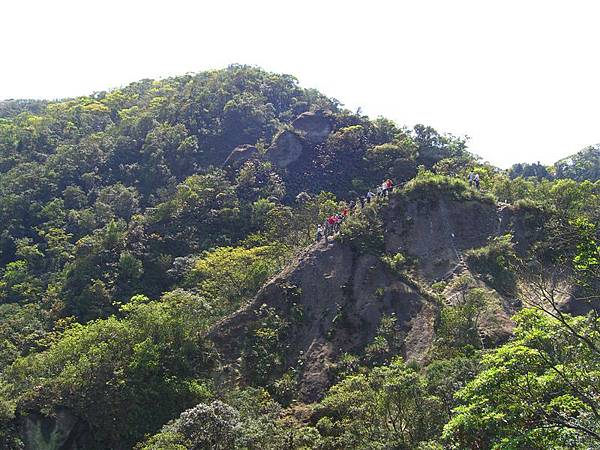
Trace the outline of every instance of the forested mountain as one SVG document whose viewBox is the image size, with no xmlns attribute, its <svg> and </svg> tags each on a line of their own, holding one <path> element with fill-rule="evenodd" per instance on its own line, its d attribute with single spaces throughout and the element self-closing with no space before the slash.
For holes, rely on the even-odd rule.
<svg viewBox="0 0 600 450">
<path fill-rule="evenodd" d="M 561 159 L 552 166 L 546 167 L 539 163 L 529 164 L 522 164 L 520 163 L 513 165 L 509 171 L 510 178 L 523 177 L 527 178 L 532 177 L 540 179 L 544 178 L 549 179 L 573 179 L 579 181 L 598 181 L 600 178 L 600 144 L 596 144 L 588 147 L 571 156 Z"/>
<path fill-rule="evenodd" d="M 466 140 L 420 125 L 408 129 L 383 118 L 373 119 L 347 111 L 337 100 L 298 85 L 297 79 L 242 65 L 230 68 L 159 80 L 145 80 L 91 96 L 57 101 L 15 100 L 0 102 L 0 447 L 8 449 L 282 449 L 594 448 L 600 444 L 598 295 L 600 291 L 598 147 L 591 147 L 553 166 L 519 165 L 503 172 L 468 152 Z M 316 224 L 346 208 L 349 212 L 338 234 L 315 243 Z M 359 197 L 391 178 L 397 189 L 360 207 Z M 480 189 L 466 182 L 470 172 L 480 176 Z"/>
</svg>

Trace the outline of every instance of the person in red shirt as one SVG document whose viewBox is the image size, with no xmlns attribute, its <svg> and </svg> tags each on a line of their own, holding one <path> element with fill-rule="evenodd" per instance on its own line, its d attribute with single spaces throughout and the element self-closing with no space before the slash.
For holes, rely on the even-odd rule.
<svg viewBox="0 0 600 450">
<path fill-rule="evenodd" d="M 329 216 L 327 219 L 326 224 L 327 222 L 327 235 L 332 234 L 332 236 L 335 232 L 335 222 L 336 224 L 335 217 L 333 216 Z"/>
</svg>

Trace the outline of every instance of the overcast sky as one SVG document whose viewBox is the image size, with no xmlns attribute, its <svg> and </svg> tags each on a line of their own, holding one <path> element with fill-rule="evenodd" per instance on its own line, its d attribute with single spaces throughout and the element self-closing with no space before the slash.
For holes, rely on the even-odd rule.
<svg viewBox="0 0 600 450">
<path fill-rule="evenodd" d="M 0 98 L 56 98 L 81 95 L 120 86 L 142 78 L 157 78 L 222 67 L 232 63 L 254 64 L 272 71 L 296 75 L 302 86 L 315 88 L 372 117 L 383 115 L 409 127 L 422 122 L 445 132 L 470 136 L 470 149 L 495 164 L 506 167 L 515 162 L 552 162 L 600 141 L 600 1 L 493 1 L 431 0 L 400 1 L 306 0 L 302 1 L 218 0 L 208 1 L 16 0 L 0 2 Z"/>
</svg>

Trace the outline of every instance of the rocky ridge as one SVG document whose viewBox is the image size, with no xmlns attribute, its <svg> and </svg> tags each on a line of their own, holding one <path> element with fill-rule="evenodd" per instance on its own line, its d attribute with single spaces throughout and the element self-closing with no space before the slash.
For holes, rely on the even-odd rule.
<svg viewBox="0 0 600 450">
<path fill-rule="evenodd" d="M 225 365 L 243 380 L 252 346 L 253 335 L 265 320 L 265 310 L 286 320 L 287 325 L 281 336 L 278 349 L 281 353 L 278 369 L 279 376 L 291 369 L 297 370 L 301 400 L 316 401 L 332 381 L 337 362 L 344 353 L 360 354 L 373 339 L 384 316 L 395 316 L 401 341 L 400 352 L 409 362 L 425 363 L 434 340 L 436 322 L 443 304 L 451 305 L 460 293 L 450 282 L 442 294 L 442 304 L 421 287 L 443 280 L 448 281 L 467 275 L 471 280 L 470 288 L 486 289 L 495 300 L 482 316 L 479 333 L 484 345 L 494 345 L 506 340 L 512 332 L 513 324 L 510 318 L 515 311 L 514 299 L 507 298 L 494 290 L 469 270 L 462 257 L 463 252 L 486 245 L 488 239 L 508 232 L 520 221 L 519 214 L 482 200 L 461 201 L 441 193 L 424 199 L 393 196 L 381 210 L 384 225 L 385 251 L 389 256 L 399 252 L 415 261 L 414 276 L 418 283 L 391 270 L 379 256 L 359 253 L 348 244 L 338 240 L 316 243 L 307 249 L 279 274 L 266 284 L 251 303 L 216 326 L 210 335 Z"/>
</svg>

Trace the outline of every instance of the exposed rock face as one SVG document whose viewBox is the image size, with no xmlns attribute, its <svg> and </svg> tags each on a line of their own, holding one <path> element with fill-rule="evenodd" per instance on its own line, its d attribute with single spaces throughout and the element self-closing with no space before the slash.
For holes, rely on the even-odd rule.
<svg viewBox="0 0 600 450">
<path fill-rule="evenodd" d="M 511 318 L 516 311 L 514 298 L 505 298 L 487 286 L 468 270 L 461 257 L 465 250 L 481 247 L 487 244 L 490 237 L 499 236 L 511 230 L 510 212 L 491 203 L 476 201 L 459 201 L 443 195 L 409 201 L 394 199 L 385 213 L 385 221 L 387 229 L 385 237 L 386 251 L 391 253 L 398 252 L 417 259 L 417 271 L 421 277 L 429 282 L 433 282 L 443 279 L 448 280 L 461 275 L 469 276 L 473 288 L 485 289 L 491 301 L 482 312 L 479 327 L 482 344 L 487 347 L 503 343 L 511 336 L 514 325 Z M 447 288 L 443 294 L 447 304 L 453 304 L 462 293 Z"/>
<path fill-rule="evenodd" d="M 332 129 L 330 118 L 325 114 L 321 112 L 305 112 L 299 116 L 292 122 L 292 126 L 306 138 L 310 143 L 319 143 L 324 142 L 328 135 L 331 133 Z"/>
<path fill-rule="evenodd" d="M 389 269 L 378 256 L 359 255 L 348 245 L 336 241 L 314 245 L 262 288 L 253 302 L 216 326 L 210 335 L 227 367 L 244 369 L 244 355 L 259 324 L 263 322 L 264 305 L 289 322 L 283 334 L 281 345 L 283 349 L 276 378 L 293 366 L 298 372 L 300 399 L 306 401 L 319 399 L 332 382 L 335 365 L 343 353 L 361 354 L 375 336 L 383 316 L 395 314 L 402 338 L 400 353 L 408 360 L 425 363 L 434 340 L 434 325 L 439 315 L 440 306 Z M 421 280 L 431 283 L 444 279 L 449 282 L 441 297 L 447 305 L 455 304 L 461 293 L 453 279 L 464 275 L 470 280 L 467 289 L 478 289 L 484 292 L 488 300 L 479 318 L 478 332 L 483 346 L 488 347 L 501 344 L 511 336 L 514 325 L 511 318 L 518 308 L 520 302 L 502 296 L 469 270 L 462 258 L 463 251 L 487 245 L 489 238 L 514 230 L 513 225 L 521 223 L 508 208 L 485 201 L 464 201 L 455 199 L 452 194 L 428 193 L 419 197 L 392 197 L 388 206 L 382 210 L 385 233 L 385 248 L 387 255 L 399 252 L 416 261 L 416 273 Z"/>
<path fill-rule="evenodd" d="M 371 255 L 356 256 L 348 245 L 336 242 L 316 244 L 264 287 L 251 304 L 217 326 L 211 336 L 226 363 L 235 364 L 242 353 L 250 337 L 252 323 L 256 321 L 262 304 L 272 307 L 283 317 L 293 317 L 300 309 L 301 319 L 291 322 L 285 333 L 285 359 L 281 372 L 300 361 L 301 372 L 299 379 L 300 397 L 306 401 L 313 401 L 320 397 L 331 382 L 331 369 L 334 362 L 343 352 L 359 352 L 374 338 L 383 315 L 395 314 L 401 331 L 410 342 L 403 354 L 408 359 L 421 360 L 431 344 L 435 316 L 433 306 L 417 292 L 389 271 L 379 258 Z M 411 333 L 414 328 L 420 331 Z"/>
<path fill-rule="evenodd" d="M 437 281 L 454 268 L 461 260 L 463 250 L 485 246 L 489 237 L 497 234 L 499 219 L 494 204 L 475 201 L 456 201 L 441 195 L 436 197 L 411 201 L 393 200 L 385 212 L 386 235 L 385 235 L 386 251 L 390 253 L 400 252 L 418 259 L 419 275 L 429 281 Z"/>
<path fill-rule="evenodd" d="M 83 450 L 89 447 L 86 437 L 89 437 L 89 430 L 86 424 L 68 411 L 67 409 L 60 408 L 55 411 L 54 417 L 47 417 L 37 413 L 30 414 L 21 418 L 20 421 L 25 450 Z"/>
<path fill-rule="evenodd" d="M 257 148 L 252 145 L 247 144 L 236 147 L 227 158 L 224 163 L 225 166 L 230 166 L 236 168 L 241 166 L 245 162 L 250 159 L 254 157 L 258 154 Z"/>
<path fill-rule="evenodd" d="M 275 137 L 274 141 L 267 151 L 266 156 L 268 160 L 278 167 L 283 168 L 288 166 L 299 159 L 302 154 L 303 148 L 300 139 L 293 133 L 287 130 L 282 132 Z"/>
</svg>

